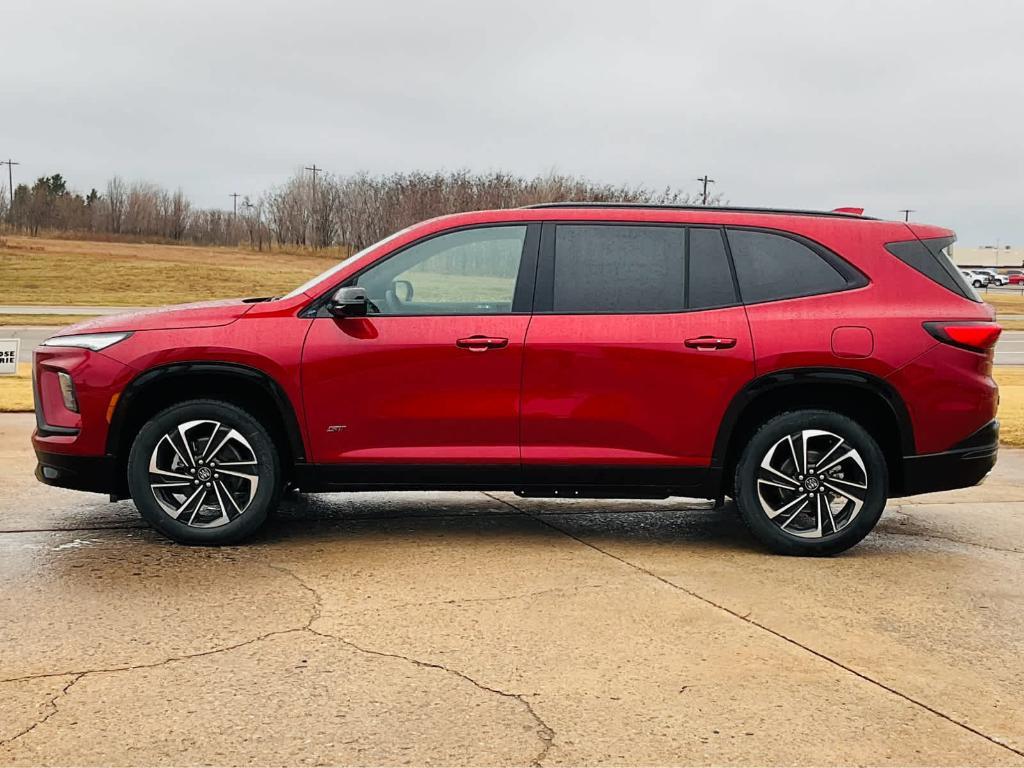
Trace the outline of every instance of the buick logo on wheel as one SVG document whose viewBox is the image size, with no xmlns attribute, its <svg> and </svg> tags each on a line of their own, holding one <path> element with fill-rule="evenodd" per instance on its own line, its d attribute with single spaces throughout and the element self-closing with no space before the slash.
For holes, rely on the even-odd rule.
<svg viewBox="0 0 1024 768">
<path fill-rule="evenodd" d="M 212 471 L 207 467 L 203 466 L 198 469 L 196 475 L 197 479 L 203 482 L 209 481 L 212 477 Z"/>
<path fill-rule="evenodd" d="M 819 487 L 819 480 L 815 477 L 807 477 L 804 482 L 804 486 L 807 491 L 816 491 Z"/>
</svg>

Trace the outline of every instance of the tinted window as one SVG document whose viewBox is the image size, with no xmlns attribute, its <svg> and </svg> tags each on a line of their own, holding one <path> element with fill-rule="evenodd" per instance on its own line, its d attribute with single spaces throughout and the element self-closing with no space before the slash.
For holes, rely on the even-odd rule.
<svg viewBox="0 0 1024 768">
<path fill-rule="evenodd" d="M 722 231 L 718 229 L 691 228 L 689 236 L 689 308 L 696 309 L 731 305 L 737 302 L 733 280 L 725 248 Z"/>
<path fill-rule="evenodd" d="M 826 293 L 847 288 L 846 278 L 808 246 L 789 237 L 765 232 L 729 229 L 728 236 L 743 302 L 750 303 Z"/>
<path fill-rule="evenodd" d="M 887 243 L 886 249 L 906 264 L 947 289 L 979 303 L 981 299 L 970 283 L 959 270 L 955 268 L 949 254 L 949 248 L 953 242 L 952 238 L 922 240 L 915 240 Z"/>
<path fill-rule="evenodd" d="M 520 225 L 463 230 L 430 238 L 378 263 L 359 276 L 354 284 L 365 288 L 372 304 L 371 313 L 400 315 L 500 314 L 511 312 L 517 278 L 527 227 Z"/>
<path fill-rule="evenodd" d="M 558 225 L 556 229 L 552 307 L 554 312 L 672 312 L 684 309 L 684 272 L 685 230 L 680 227 L 613 225 Z"/>
</svg>

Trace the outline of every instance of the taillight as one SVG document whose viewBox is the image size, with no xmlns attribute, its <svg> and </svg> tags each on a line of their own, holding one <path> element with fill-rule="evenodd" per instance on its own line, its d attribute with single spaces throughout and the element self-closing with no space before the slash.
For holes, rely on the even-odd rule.
<svg viewBox="0 0 1024 768">
<path fill-rule="evenodd" d="M 994 347 L 1003 329 L 998 324 L 989 322 L 972 322 L 938 321 L 924 323 L 925 329 L 934 337 L 942 342 L 976 352 L 986 352 Z"/>
</svg>

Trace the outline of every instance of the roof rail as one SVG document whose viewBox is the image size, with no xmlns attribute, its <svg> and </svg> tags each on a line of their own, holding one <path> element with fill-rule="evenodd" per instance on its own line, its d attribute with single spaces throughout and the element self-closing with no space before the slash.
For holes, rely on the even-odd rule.
<svg viewBox="0 0 1024 768">
<path fill-rule="evenodd" d="M 669 210 L 708 211 L 785 215 L 798 215 L 877 220 L 848 210 L 818 211 L 814 210 L 750 207 L 683 205 L 625 202 L 573 202 L 569 201 L 527 205 L 522 207 L 529 209 L 588 208 L 662 209 Z"/>
</svg>

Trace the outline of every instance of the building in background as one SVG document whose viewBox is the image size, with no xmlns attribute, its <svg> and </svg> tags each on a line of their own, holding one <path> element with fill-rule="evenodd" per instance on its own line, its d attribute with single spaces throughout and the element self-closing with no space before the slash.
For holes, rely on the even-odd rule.
<svg viewBox="0 0 1024 768">
<path fill-rule="evenodd" d="M 1007 268 L 1011 267 L 1024 268 L 1024 247 L 1017 247 L 1008 245 L 972 247 L 954 244 L 952 250 L 953 261 L 959 266 L 966 267 L 992 267 Z"/>
</svg>

